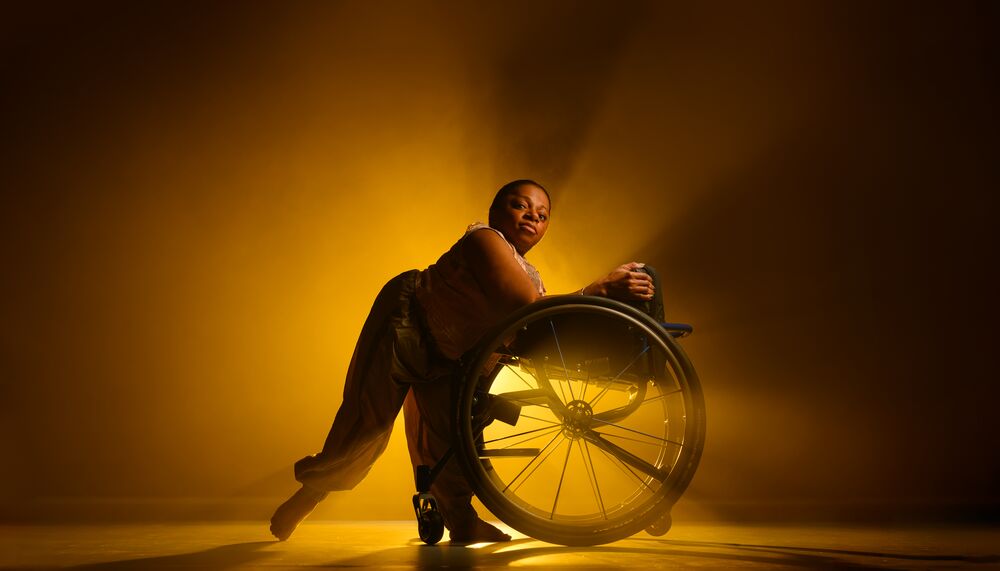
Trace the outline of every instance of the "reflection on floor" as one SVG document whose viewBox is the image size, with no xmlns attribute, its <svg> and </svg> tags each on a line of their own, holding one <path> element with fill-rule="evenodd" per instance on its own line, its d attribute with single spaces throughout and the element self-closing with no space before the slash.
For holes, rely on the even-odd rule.
<svg viewBox="0 0 1000 571">
<path fill-rule="evenodd" d="M 985 527 L 923 527 L 893 528 L 837 526 L 795 526 L 677 525 L 662 539 L 643 534 L 611 544 L 585 548 L 570 548 L 539 542 L 514 533 L 515 541 L 503 544 L 425 546 L 418 541 L 412 522 L 306 522 L 287 543 L 270 540 L 265 522 L 212 523 L 196 524 L 62 526 L 1 526 L 0 531 L 0 570 L 53 568 L 133 570 L 180 569 L 285 569 L 300 568 L 411 569 L 519 567 L 545 569 L 557 568 L 648 569 L 687 567 L 717 569 L 742 568 L 782 569 L 823 567 L 885 569 L 967 568 L 974 569 L 1000 568 L 1000 529 Z"/>
</svg>

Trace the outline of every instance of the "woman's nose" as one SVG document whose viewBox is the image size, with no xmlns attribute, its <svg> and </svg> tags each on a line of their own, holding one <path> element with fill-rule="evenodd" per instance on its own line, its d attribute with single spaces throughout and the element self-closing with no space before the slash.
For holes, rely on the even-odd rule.
<svg viewBox="0 0 1000 571">
<path fill-rule="evenodd" d="M 530 211 L 526 211 L 524 215 L 524 217 L 531 221 L 537 221 L 537 215 Z"/>
</svg>

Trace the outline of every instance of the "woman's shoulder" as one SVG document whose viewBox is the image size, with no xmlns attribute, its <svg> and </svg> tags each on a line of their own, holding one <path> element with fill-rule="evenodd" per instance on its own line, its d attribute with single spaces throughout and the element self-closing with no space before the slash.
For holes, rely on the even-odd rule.
<svg viewBox="0 0 1000 571">
<path fill-rule="evenodd" d="M 513 246 L 500 231 L 480 222 L 477 222 L 468 226 L 465 233 L 460 241 L 463 245 L 467 242 L 473 243 L 475 248 L 485 248 L 494 249 L 501 245 L 512 252 L 516 254 L 516 250 Z"/>
<path fill-rule="evenodd" d="M 491 265 L 490 260 L 499 265 L 506 265 L 505 260 L 513 260 L 522 271 L 527 274 L 540 294 L 544 295 L 545 289 L 537 269 L 519 254 L 513 246 L 500 231 L 484 224 L 478 222 L 469 226 L 461 242 L 462 255 L 468 265 L 475 266 L 484 264 Z"/>
<path fill-rule="evenodd" d="M 507 241 L 503 233 L 496 229 L 491 227 L 487 224 L 480 222 L 475 222 L 467 227 L 466 231 L 463 237 L 466 237 L 480 231 L 485 230 L 492 234 L 494 234 Z"/>
</svg>

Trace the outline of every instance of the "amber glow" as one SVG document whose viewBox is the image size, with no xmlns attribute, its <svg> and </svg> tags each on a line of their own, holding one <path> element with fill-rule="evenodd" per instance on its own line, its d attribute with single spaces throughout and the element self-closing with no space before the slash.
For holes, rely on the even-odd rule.
<svg viewBox="0 0 1000 571">
<path fill-rule="evenodd" d="M 475 220 L 483 220 L 495 189 L 512 178 L 536 178 L 551 190 L 553 203 L 550 231 L 530 255 L 552 293 L 574 291 L 627 260 L 654 263 L 664 278 L 668 318 L 695 324 L 695 335 L 682 341 L 703 380 L 709 429 L 702 464 L 677 513 L 704 516 L 757 513 L 756 506 L 850 506 L 956 497 L 973 506 L 995 497 L 996 460 L 977 444 L 996 429 L 996 417 L 975 408 L 996 399 L 992 365 L 994 187 L 988 153 L 993 100 L 983 57 L 986 33 L 973 5 L 923 12 L 907 6 L 904 23 L 892 3 L 842 7 L 838 3 L 730 4 L 723 9 L 665 4 L 566 3 L 421 5 L 345 2 L 339 3 L 193 8 L 168 3 L 130 10 L 108 5 L 13 10 L 5 27 L 3 202 L 3 376 L 0 410 L 0 500 L 16 514 L 115 513 L 105 502 L 149 500 L 145 511 L 175 517 L 263 517 L 294 488 L 292 462 L 319 449 L 341 400 L 344 376 L 360 328 L 380 286 L 399 272 L 432 264 Z M 409 518 L 410 467 L 399 425 L 385 456 L 358 489 L 322 503 L 316 518 Z"/>
<path fill-rule="evenodd" d="M 492 458 L 492 466 L 501 482 L 528 508 L 543 514 L 551 507 L 551 512 L 567 519 L 613 517 L 619 513 L 620 506 L 647 500 L 658 485 L 655 480 L 612 457 L 579 437 L 574 438 L 547 406 L 524 406 L 515 426 L 495 422 L 484 433 L 487 449 L 512 449 L 539 450 L 537 459 L 528 455 Z M 658 455 L 663 447 L 658 439 L 671 435 L 666 423 L 667 391 L 660 391 L 650 379 L 644 397 L 648 403 L 627 418 L 612 425 L 596 423 L 594 427 L 616 445 L 653 465 L 672 466 L 678 448 L 670 446 L 668 457 L 658 462 Z M 553 379 L 562 402 L 593 402 L 593 414 L 627 406 L 636 396 L 635 382 L 610 381 L 613 372 L 600 381 L 584 382 L 588 377 L 566 381 Z M 493 391 L 501 395 L 523 390 L 527 386 L 538 387 L 534 379 L 526 370 L 519 377 L 516 371 L 507 369 L 498 378 Z M 683 416 L 672 421 L 682 426 Z"/>
</svg>

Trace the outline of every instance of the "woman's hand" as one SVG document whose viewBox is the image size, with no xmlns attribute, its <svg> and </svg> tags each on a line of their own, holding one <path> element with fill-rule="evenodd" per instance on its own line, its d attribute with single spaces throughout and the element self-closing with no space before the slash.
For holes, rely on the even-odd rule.
<svg viewBox="0 0 1000 571">
<path fill-rule="evenodd" d="M 585 287 L 581 292 L 586 295 L 597 295 L 621 301 L 645 301 L 653 299 L 654 287 L 651 277 L 646 273 L 638 270 L 645 265 L 637 262 L 631 262 L 618 267 L 606 276 Z"/>
</svg>

